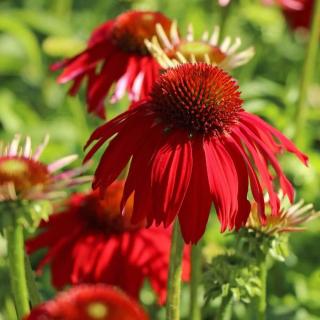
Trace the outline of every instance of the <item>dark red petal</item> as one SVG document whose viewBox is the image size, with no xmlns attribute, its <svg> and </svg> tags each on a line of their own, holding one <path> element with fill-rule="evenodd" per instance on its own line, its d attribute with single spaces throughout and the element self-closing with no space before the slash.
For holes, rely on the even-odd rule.
<svg viewBox="0 0 320 320">
<path fill-rule="evenodd" d="M 264 146 L 263 141 L 260 141 L 255 135 L 251 133 L 244 127 L 242 127 L 243 132 L 248 136 L 248 138 L 253 140 L 256 146 L 264 157 L 266 161 L 269 161 L 275 170 L 279 178 L 281 188 L 286 196 L 287 195 L 289 196 L 288 197 L 291 202 L 292 203 L 294 199 L 294 191 L 292 186 L 290 182 L 284 174 L 276 158 L 272 152 L 271 152 Z"/>
<path fill-rule="evenodd" d="M 165 226 L 170 225 L 179 211 L 188 188 L 192 169 L 192 154 L 191 143 L 187 133 L 184 131 L 176 131 L 168 134 L 165 144 L 158 151 L 154 158 L 151 173 L 151 185 L 154 213 L 156 217 L 157 223 L 164 222 Z"/>
<path fill-rule="evenodd" d="M 195 243 L 199 241 L 205 231 L 210 211 L 211 203 L 211 197 L 208 179 L 205 150 L 204 151 L 202 137 L 194 137 L 192 143 L 192 150 L 193 164 L 191 178 L 188 190 L 179 213 L 179 220 L 183 237 L 186 243 Z"/>
<path fill-rule="evenodd" d="M 253 196 L 256 201 L 258 205 L 258 210 L 260 217 L 261 221 L 264 223 L 266 220 L 265 209 L 264 196 L 262 188 L 258 177 L 255 172 L 254 168 L 251 163 L 251 161 L 245 151 L 238 137 L 232 135 L 228 137 L 229 143 L 230 141 L 229 147 L 234 148 L 232 149 L 240 155 L 241 155 L 243 161 L 246 165 L 249 176 L 251 189 Z"/>
<path fill-rule="evenodd" d="M 219 219 L 221 224 L 221 231 L 223 232 L 230 224 L 230 219 L 233 214 L 233 209 L 235 208 L 234 199 L 233 197 L 237 195 L 232 192 L 233 187 L 229 183 L 226 178 L 224 169 L 216 149 L 217 148 L 215 138 L 210 140 L 205 140 L 203 145 L 206 162 L 206 166 L 208 179 L 209 183 L 210 191 L 216 210 Z"/>
<path fill-rule="evenodd" d="M 254 115 L 245 112 L 241 112 L 241 117 L 248 122 L 252 124 L 253 123 L 257 126 L 261 128 L 262 131 L 266 131 L 269 132 L 280 141 L 287 151 L 294 153 L 306 166 L 308 161 L 308 157 L 299 150 L 298 150 L 294 144 L 279 131 L 258 117 Z"/>
<path fill-rule="evenodd" d="M 120 209 L 122 213 L 128 199 L 134 190 L 142 183 L 148 183 L 148 187 L 150 195 L 150 176 L 147 175 L 147 171 L 150 172 L 151 168 L 151 161 L 154 155 L 157 150 L 158 145 L 162 139 L 164 133 L 164 129 L 161 125 L 157 125 L 152 128 L 148 133 L 148 138 L 138 150 L 133 154 L 127 178 L 125 183 L 123 195 Z M 133 213 L 132 218 L 132 222 L 135 223 L 139 222 L 144 219 L 143 213 L 145 211 L 141 209 L 137 209 L 137 207 L 140 207 L 139 200 L 136 199 L 134 205 L 136 209 Z M 142 193 L 143 201 L 146 206 L 151 208 L 151 196 L 149 197 Z"/>
<path fill-rule="evenodd" d="M 153 115 L 148 114 L 144 115 L 139 114 L 139 116 L 131 116 L 126 122 L 124 126 L 115 138 L 110 142 L 101 159 L 95 173 L 95 179 L 93 185 L 94 190 L 99 187 L 102 192 L 117 178 L 125 166 L 129 161 L 134 152 L 140 147 L 146 135 L 146 131 L 149 130 L 154 120 Z"/>
<path fill-rule="evenodd" d="M 120 52 L 119 53 L 112 55 L 104 64 L 100 72 L 96 76 L 88 85 L 87 96 L 87 103 L 90 107 L 91 110 L 97 109 L 103 102 L 112 84 L 119 79 L 124 73 L 127 65 L 128 59 L 128 54 Z"/>
<path fill-rule="evenodd" d="M 95 140 L 97 140 L 103 138 L 107 139 L 109 138 L 121 129 L 125 124 L 125 120 L 132 115 L 136 114 L 137 111 L 133 112 L 134 111 L 130 110 L 119 115 L 105 124 L 97 128 L 91 135 L 86 144 L 84 148 L 85 149 Z"/>
<path fill-rule="evenodd" d="M 280 206 L 280 201 L 277 193 L 274 189 L 273 182 L 273 178 L 271 174 L 268 169 L 268 166 L 263 156 L 252 142 L 242 133 L 239 128 L 234 129 L 234 134 L 241 139 L 241 140 L 249 151 L 253 158 L 253 161 L 256 166 L 261 177 L 262 181 L 267 189 L 270 199 L 270 204 L 272 211 L 272 215 L 278 215 Z"/>
<path fill-rule="evenodd" d="M 234 181 L 234 183 L 237 183 L 237 194 L 238 208 L 238 212 L 236 212 L 235 221 L 232 222 L 237 229 L 245 225 L 251 210 L 251 204 L 247 197 L 248 193 L 249 181 L 248 177 L 249 175 L 248 170 L 246 164 L 243 159 L 241 154 L 238 151 L 232 144 L 229 137 L 224 140 L 224 147 L 232 160 L 237 173 L 237 180 Z"/>
<path fill-rule="evenodd" d="M 85 50 L 73 58 L 68 60 L 64 64 L 65 68 L 60 76 L 56 79 L 60 83 L 65 83 L 75 78 L 80 75 L 87 73 L 88 70 L 96 68 L 98 62 L 101 60 L 109 59 L 109 57 L 115 53 L 116 49 L 112 44 L 100 43 L 100 44 Z"/>
</svg>

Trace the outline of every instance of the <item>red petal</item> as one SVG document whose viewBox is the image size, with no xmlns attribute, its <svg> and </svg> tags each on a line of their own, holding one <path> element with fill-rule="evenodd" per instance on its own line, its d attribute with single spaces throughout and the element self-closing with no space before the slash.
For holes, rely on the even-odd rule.
<svg viewBox="0 0 320 320">
<path fill-rule="evenodd" d="M 119 53 L 112 55 L 104 64 L 100 72 L 92 79 L 88 85 L 87 96 L 87 103 L 90 107 L 90 110 L 94 110 L 99 108 L 107 94 L 112 84 L 119 79 L 125 72 L 126 67 L 128 62 L 128 54 L 120 52 Z"/>
<path fill-rule="evenodd" d="M 189 182 L 191 177 L 192 165 L 192 156 L 191 143 L 187 134 L 185 131 L 176 131 L 172 133 L 169 133 L 165 143 L 158 151 L 154 158 L 151 173 L 151 181 L 152 195 L 154 212 L 158 225 L 162 222 L 167 226 L 172 223 L 173 220 L 179 211 L 188 188 Z"/>
<path fill-rule="evenodd" d="M 203 140 L 199 137 L 194 137 L 192 143 L 192 150 L 193 164 L 191 178 L 188 190 L 179 213 L 179 220 L 183 237 L 186 243 L 196 243 L 202 236 L 205 230 L 210 212 L 211 202 L 210 188 L 209 187 L 205 151 L 203 147 Z"/>
<path fill-rule="evenodd" d="M 306 166 L 309 158 L 299 150 L 298 150 L 294 144 L 279 131 L 258 117 L 254 115 L 244 112 L 242 113 L 242 117 L 245 121 L 247 119 L 249 123 L 254 123 L 262 129 L 262 131 L 266 131 L 271 133 L 282 143 L 286 150 L 290 152 L 295 154 Z"/>
<path fill-rule="evenodd" d="M 147 131 L 151 126 L 154 120 L 152 115 L 146 115 L 142 116 L 139 114 L 138 116 L 132 115 L 126 122 L 124 126 L 117 136 L 111 140 L 100 161 L 95 173 L 95 180 L 92 187 L 95 189 L 99 187 L 102 192 L 117 178 L 125 166 L 129 161 L 132 155 L 141 145 Z"/>
</svg>

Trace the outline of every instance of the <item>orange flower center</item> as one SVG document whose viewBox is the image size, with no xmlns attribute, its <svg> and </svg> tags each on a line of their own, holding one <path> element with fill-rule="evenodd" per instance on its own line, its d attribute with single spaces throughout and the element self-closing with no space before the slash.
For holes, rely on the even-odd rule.
<svg viewBox="0 0 320 320">
<path fill-rule="evenodd" d="M 204 63 L 188 63 L 170 69 L 159 77 L 154 85 L 151 93 L 153 109 L 166 124 L 169 130 L 172 127 L 181 127 L 187 130 L 191 135 L 197 133 L 216 136 L 230 132 L 232 126 L 238 122 L 239 117 L 239 113 L 242 109 L 242 101 L 235 80 L 225 72 L 218 68 Z"/>
<path fill-rule="evenodd" d="M 2 157 L 0 160 L 0 186 L 2 186 L 11 183 L 13 184 L 17 193 L 22 193 L 36 187 L 42 188 L 41 187 L 48 182 L 50 174 L 46 166 L 39 162 L 33 161 L 35 160 L 19 157 Z"/>
<path fill-rule="evenodd" d="M 83 205 L 82 211 L 85 216 L 92 222 L 97 226 L 105 231 L 115 233 L 121 233 L 127 231 L 131 231 L 139 229 L 144 226 L 144 222 L 137 225 L 132 225 L 130 221 L 133 209 L 133 197 L 130 197 L 127 202 L 123 214 L 120 211 L 120 202 L 122 197 L 123 187 L 123 182 L 115 182 L 108 188 L 105 194 L 103 199 L 100 199 L 99 192 L 95 192 L 85 198 Z"/>
<path fill-rule="evenodd" d="M 132 11 L 124 13 L 118 16 L 115 21 L 112 32 L 112 36 L 115 43 L 122 49 L 126 52 L 139 54 L 142 55 L 149 55 L 149 53 L 145 46 L 144 42 L 145 38 L 150 40 L 155 35 L 156 31 L 156 25 L 157 23 L 161 24 L 166 33 L 169 33 L 171 21 L 161 13 L 145 11 L 145 12 Z"/>
<path fill-rule="evenodd" d="M 189 60 L 194 56 L 197 62 L 206 62 L 205 59 L 206 54 L 212 63 L 213 62 L 217 64 L 221 63 L 226 57 L 226 55 L 217 47 L 211 46 L 210 44 L 200 41 L 194 41 L 190 42 L 181 42 L 175 49 L 175 51 L 178 51 Z"/>
</svg>

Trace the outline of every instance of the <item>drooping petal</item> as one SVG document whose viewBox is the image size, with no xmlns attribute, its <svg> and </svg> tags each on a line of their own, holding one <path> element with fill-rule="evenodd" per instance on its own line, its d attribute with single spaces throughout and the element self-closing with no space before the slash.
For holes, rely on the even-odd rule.
<svg viewBox="0 0 320 320">
<path fill-rule="evenodd" d="M 234 192 L 234 188 L 235 186 L 231 186 L 230 181 L 227 180 L 224 169 L 221 163 L 221 160 L 217 152 L 217 142 L 213 139 L 209 140 L 205 139 L 203 145 L 206 163 L 206 167 L 210 190 L 211 196 L 215 205 L 216 211 L 221 224 L 221 231 L 224 231 L 230 224 L 230 219 L 233 215 L 233 211 L 237 206 L 234 202 L 236 199 L 237 193 Z"/>
<path fill-rule="evenodd" d="M 261 177 L 262 181 L 267 189 L 270 199 L 270 203 L 272 210 L 272 214 L 276 215 L 279 211 L 280 205 L 280 201 L 273 185 L 273 178 L 271 174 L 268 169 L 268 166 L 265 160 L 261 154 L 256 148 L 252 142 L 253 141 L 249 140 L 238 128 L 234 130 L 234 134 L 241 140 L 248 149 L 253 158 L 253 161 L 257 168 Z"/>
<path fill-rule="evenodd" d="M 125 166 L 129 161 L 134 152 L 136 151 L 143 142 L 146 132 L 151 126 L 154 120 L 152 115 L 145 115 L 141 117 L 131 117 L 130 120 L 125 123 L 125 125 L 115 138 L 110 142 L 108 147 L 104 153 L 96 170 L 95 175 L 95 180 L 92 187 L 95 189 L 99 187 L 102 192 L 117 178 Z"/>
<path fill-rule="evenodd" d="M 196 243 L 202 236 L 206 228 L 211 206 L 211 197 L 207 171 L 206 156 L 202 137 L 194 137 L 192 143 L 192 148 L 193 166 L 189 186 L 178 216 L 183 237 L 186 243 Z"/>
<path fill-rule="evenodd" d="M 258 205 L 258 211 L 262 222 L 266 222 L 265 208 L 263 191 L 258 177 L 252 165 L 250 160 L 243 147 L 238 137 L 230 135 L 228 138 L 230 151 L 241 156 L 236 158 L 243 162 L 247 168 L 247 172 L 249 176 L 251 189 L 254 198 Z"/>
<path fill-rule="evenodd" d="M 192 169 L 192 152 L 190 139 L 185 131 L 178 131 L 173 133 L 168 133 L 168 136 L 164 145 L 159 149 L 154 158 L 151 173 L 151 185 L 154 213 L 157 219 L 157 223 L 164 222 L 165 226 L 170 225 L 179 211 L 188 188 Z"/>
<path fill-rule="evenodd" d="M 255 126 L 260 128 L 260 130 L 269 132 L 277 139 L 278 139 L 286 150 L 296 155 L 301 161 L 303 163 L 307 166 L 308 158 L 308 157 L 299 150 L 297 148 L 294 144 L 279 131 L 258 117 L 254 115 L 250 114 L 246 112 L 242 112 L 241 115 L 242 120 L 250 124 L 255 124 Z"/>
</svg>

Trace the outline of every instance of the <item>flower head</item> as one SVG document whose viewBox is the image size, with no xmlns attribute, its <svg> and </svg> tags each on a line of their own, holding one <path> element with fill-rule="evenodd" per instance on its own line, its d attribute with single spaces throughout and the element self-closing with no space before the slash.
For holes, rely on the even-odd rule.
<svg viewBox="0 0 320 320">
<path fill-rule="evenodd" d="M 122 97 L 126 91 L 129 93 L 129 98 L 134 101 L 138 100 L 146 96 L 149 92 L 153 83 L 159 72 L 159 65 L 148 52 L 144 44 L 144 39 L 151 39 L 155 32 L 155 28 L 156 24 L 160 24 L 167 33 L 170 30 L 171 22 L 168 18 L 159 12 L 141 11 L 129 11 L 120 15 L 114 19 L 106 22 L 97 28 L 92 34 L 89 40 L 87 49 L 74 57 L 57 63 L 52 66 L 52 70 L 64 69 L 58 78 L 58 83 L 64 83 L 72 80 L 73 84 L 69 91 L 72 96 L 77 93 L 82 82 L 87 78 L 88 82 L 86 98 L 89 112 L 93 112 L 104 118 L 104 100 L 108 93 L 113 83 L 117 84 L 111 101 L 116 101 Z"/>
<path fill-rule="evenodd" d="M 256 203 L 252 203 L 252 207 L 250 215 L 246 225 L 246 228 L 257 230 L 271 236 L 277 234 L 288 232 L 294 232 L 306 230 L 302 225 L 302 224 L 320 217 L 320 212 L 316 212 L 313 208 L 313 205 L 311 204 L 304 205 L 303 199 L 292 205 L 289 205 L 284 197 L 282 191 L 279 193 L 280 203 L 279 213 L 276 215 L 267 214 L 267 223 L 264 225 L 262 225 L 258 218 Z M 266 202 L 266 207 L 270 212 L 270 204 L 268 199 Z"/>
<path fill-rule="evenodd" d="M 192 64 L 188 63 L 169 70 L 160 76 L 153 88 L 150 98 L 140 103 L 139 107 L 124 113 L 94 131 L 86 146 L 98 140 L 88 153 L 85 160 L 89 159 L 110 137 L 114 136 L 104 153 L 96 171 L 93 187 L 105 190 L 116 178 L 127 164 L 131 161 L 121 203 L 121 208 L 134 191 L 133 223 L 147 219 L 147 225 L 151 225 L 154 221 L 158 224 L 170 225 L 175 217 L 179 218 L 183 236 L 186 242 L 197 242 L 204 232 L 213 201 L 221 224 L 221 230 L 239 228 L 246 223 L 251 206 L 247 198 L 249 183 L 254 198 L 257 202 L 260 217 L 265 220 L 263 188 L 269 193 L 272 211 L 275 215 L 278 211 L 279 200 L 274 186 L 278 180 L 285 193 L 292 201 L 293 195 L 293 188 L 283 172 L 275 156 L 285 150 L 295 154 L 305 163 L 307 159 L 293 144 L 278 131 L 259 118 L 244 111 L 236 82 L 227 73 L 212 65 L 201 63 Z M 276 175 L 268 168 L 268 162 L 274 168 Z"/>
<path fill-rule="evenodd" d="M 65 189 L 74 185 L 91 181 L 91 177 L 76 177 L 87 169 L 83 167 L 75 169 L 67 170 L 61 173 L 57 173 L 57 171 L 75 160 L 77 156 L 73 155 L 60 159 L 48 165 L 40 161 L 39 159 L 48 141 L 48 137 L 46 137 L 43 143 L 32 154 L 31 145 L 31 139 L 27 137 L 24 145 L 20 147 L 20 136 L 16 135 L 12 142 L 7 145 L 0 144 L 0 207 L 3 212 L 0 216 L 0 230 L 5 227 L 19 223 L 26 227 L 31 228 L 37 227 L 40 220 L 46 218 L 51 210 L 49 199 L 58 198 L 66 194 Z M 6 212 L 10 212 L 10 214 L 3 214 Z"/>
<path fill-rule="evenodd" d="M 39 265 L 39 270 L 47 263 L 51 263 L 53 285 L 59 289 L 67 284 L 96 283 L 101 282 L 117 286 L 133 297 L 138 298 L 144 280 L 148 279 L 159 298 L 160 303 L 165 302 L 170 245 L 170 231 L 165 229 L 153 227 L 149 229 L 144 228 L 144 220 L 137 225 L 130 224 L 130 219 L 132 211 L 132 199 L 128 201 L 126 205 L 124 215 L 120 214 L 120 202 L 123 190 L 123 182 L 114 182 L 106 191 L 101 201 L 98 191 L 87 194 L 75 194 L 70 200 L 63 212 L 51 215 L 48 222 L 42 224 L 42 232 L 34 238 L 27 241 L 27 250 L 31 253 L 46 246 L 49 250 Z M 184 268 L 183 279 L 188 281 L 189 271 L 188 253 L 184 258 Z M 69 226 L 73 226 L 71 231 Z"/>
<path fill-rule="evenodd" d="M 20 147 L 20 136 L 16 135 L 12 142 L 6 146 L 2 146 L 0 150 L 0 202 L 14 200 L 38 200 L 58 197 L 65 193 L 63 189 L 79 183 L 91 181 L 90 177 L 75 177 L 85 170 L 84 168 L 69 170 L 62 173 L 55 172 L 77 159 L 77 155 L 71 155 L 58 160 L 48 165 L 38 161 L 41 155 L 48 142 L 48 136 L 44 141 L 36 150 L 32 155 L 31 140 L 27 137 L 24 145 Z"/>
<path fill-rule="evenodd" d="M 109 286 L 99 285 L 83 285 L 74 287 L 65 292 L 61 293 L 54 299 L 41 304 L 34 308 L 29 315 L 24 318 L 24 320 L 95 320 L 146 320 L 150 318 L 147 315 L 137 303 L 118 290 Z"/>
<path fill-rule="evenodd" d="M 158 61 L 160 65 L 164 68 L 174 67 L 180 63 L 193 62 L 205 62 L 213 65 L 217 65 L 226 70 L 230 70 L 247 63 L 254 56 L 254 48 L 252 47 L 240 52 L 237 51 L 241 44 L 241 39 L 237 37 L 233 44 L 231 38 L 227 36 L 222 42 L 220 39 L 220 28 L 216 25 L 210 37 L 208 32 L 204 32 L 200 40 L 195 40 L 194 38 L 192 25 L 189 25 L 188 35 L 184 38 L 181 38 L 178 32 L 176 23 L 173 23 L 171 29 L 170 38 L 168 38 L 167 34 L 161 25 L 157 25 L 157 38 L 155 35 L 150 42 L 150 40 L 146 40 L 146 46 Z"/>
</svg>

